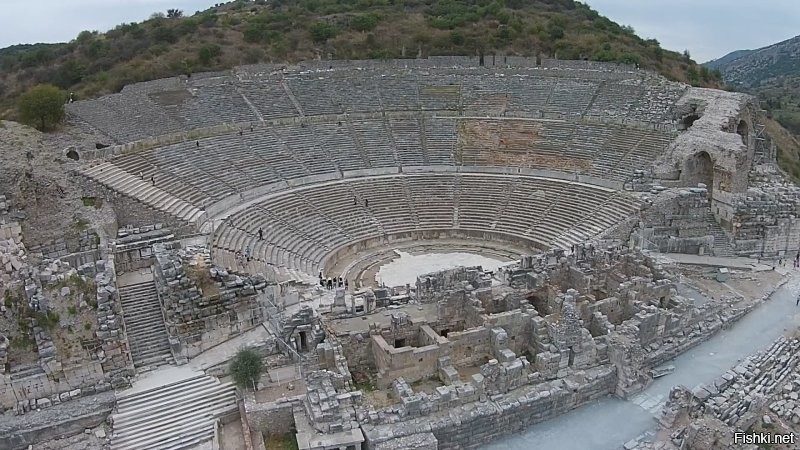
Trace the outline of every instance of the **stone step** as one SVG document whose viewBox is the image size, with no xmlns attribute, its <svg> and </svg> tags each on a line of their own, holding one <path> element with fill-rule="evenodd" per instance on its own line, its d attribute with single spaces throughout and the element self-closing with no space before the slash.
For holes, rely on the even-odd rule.
<svg viewBox="0 0 800 450">
<path fill-rule="evenodd" d="M 143 436 L 137 439 L 118 439 L 116 442 L 112 440 L 112 448 L 115 450 L 147 450 L 151 449 L 168 450 L 178 450 L 195 448 L 199 444 L 206 442 L 213 439 L 216 420 L 206 419 L 182 429 L 182 431 L 180 435 L 170 437 L 165 439 L 162 435 L 156 434 Z"/>
<path fill-rule="evenodd" d="M 121 432 L 113 434 L 117 437 L 123 437 L 137 434 L 145 427 L 151 432 L 165 431 L 171 426 L 177 425 L 182 420 L 190 420 L 199 413 L 203 415 L 208 414 L 204 409 L 215 409 L 219 407 L 225 408 L 236 403 L 235 390 L 232 386 L 217 385 L 214 389 L 208 389 L 182 397 L 173 402 L 167 403 L 159 399 L 153 399 L 156 401 L 123 416 L 114 415 L 114 425 L 119 427 Z"/>
<path fill-rule="evenodd" d="M 154 281 L 133 285 L 120 287 L 120 296 L 122 304 L 123 315 L 135 368 L 141 367 L 145 363 L 150 363 L 156 358 L 166 357 L 171 355 L 167 332 L 164 323 Z"/>
<path fill-rule="evenodd" d="M 143 401 L 151 401 L 154 396 L 165 394 L 174 394 L 178 395 L 184 390 L 193 386 L 197 386 L 202 385 L 207 386 L 217 384 L 217 381 L 213 378 L 200 373 L 192 377 L 161 385 L 148 389 L 128 394 L 123 391 L 117 395 L 117 408 L 123 407 L 128 408 Z"/>
</svg>

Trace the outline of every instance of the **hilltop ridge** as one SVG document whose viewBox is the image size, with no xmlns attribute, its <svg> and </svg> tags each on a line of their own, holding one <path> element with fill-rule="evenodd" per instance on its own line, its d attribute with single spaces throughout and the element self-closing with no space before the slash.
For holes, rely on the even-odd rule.
<svg viewBox="0 0 800 450">
<path fill-rule="evenodd" d="M 4 107 L 8 118 L 14 98 L 36 83 L 51 83 L 75 93 L 76 99 L 117 92 L 126 84 L 195 72 L 224 70 L 238 65 L 264 62 L 289 63 L 313 59 L 380 59 L 456 55 L 498 54 L 566 59 L 583 59 L 634 64 L 659 73 L 672 80 L 713 87 L 719 86 L 718 74 L 695 63 L 685 55 L 662 49 L 657 40 L 639 38 L 631 27 L 619 25 L 581 3 L 568 0 L 533 0 L 410 1 L 278 0 L 270 2 L 238 0 L 212 7 L 189 17 L 182 14 L 157 14 L 144 22 L 122 24 L 104 34 L 85 30 L 69 43 L 21 45 L 0 49 L 0 112 Z"/>
</svg>

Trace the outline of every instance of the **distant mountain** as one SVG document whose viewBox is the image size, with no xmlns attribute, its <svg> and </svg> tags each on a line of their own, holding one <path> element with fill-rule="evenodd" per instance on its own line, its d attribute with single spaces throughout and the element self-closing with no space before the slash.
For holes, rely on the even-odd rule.
<svg viewBox="0 0 800 450">
<path fill-rule="evenodd" d="M 733 52 L 719 59 L 705 63 L 706 67 L 719 69 L 727 83 L 733 86 L 748 89 L 754 89 L 782 84 L 787 78 L 792 79 L 800 77 L 800 35 L 785 41 L 755 50 L 741 50 Z"/>
<path fill-rule="evenodd" d="M 749 55 L 756 50 L 736 50 L 722 57 L 704 63 L 702 64 L 710 69 L 719 69 L 730 64 L 737 59 Z"/>
<path fill-rule="evenodd" d="M 23 45 L 0 50 L 0 118 L 5 110 L 11 118 L 14 104 L 20 94 L 35 84 L 49 83 L 74 93 L 76 100 L 118 91 L 126 84 L 189 73 L 225 70 L 237 65 L 261 63 L 288 63 L 317 59 L 377 59 L 427 57 L 433 55 L 510 55 L 564 59 L 581 59 L 632 64 L 660 73 L 670 79 L 707 87 L 721 86 L 718 73 L 699 66 L 688 57 L 662 48 L 657 40 L 639 38 L 631 27 L 615 23 L 583 3 L 571 0 L 445 0 L 437 1 L 359 0 L 236 0 L 219 3 L 205 11 L 186 17 L 179 11 L 156 14 L 142 23 L 124 23 L 105 33 L 83 31 L 68 43 Z"/>
</svg>

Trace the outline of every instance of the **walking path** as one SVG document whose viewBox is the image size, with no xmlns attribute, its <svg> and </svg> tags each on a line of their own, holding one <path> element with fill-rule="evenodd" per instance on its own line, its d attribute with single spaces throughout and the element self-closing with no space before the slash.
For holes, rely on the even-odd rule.
<svg viewBox="0 0 800 450">
<path fill-rule="evenodd" d="M 713 380 L 745 357 L 767 347 L 781 335 L 800 327 L 800 308 L 794 304 L 800 288 L 800 277 L 795 277 L 775 292 L 770 299 L 736 323 L 707 341 L 681 355 L 671 362 L 676 368 L 674 372 L 656 380 L 644 391 L 629 401 L 611 397 L 594 402 L 551 420 L 534 425 L 523 433 L 504 438 L 482 448 L 489 450 L 525 450 L 533 448 L 545 448 L 551 450 L 617 450 L 622 448 L 623 444 L 654 428 L 655 424 L 654 418 L 662 409 L 672 386 L 681 385 L 692 388 L 701 383 L 711 384 Z"/>
</svg>

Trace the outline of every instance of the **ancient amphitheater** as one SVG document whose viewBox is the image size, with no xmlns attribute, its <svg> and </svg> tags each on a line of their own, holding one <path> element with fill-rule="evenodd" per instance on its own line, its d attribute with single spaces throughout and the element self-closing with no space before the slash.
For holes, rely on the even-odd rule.
<svg viewBox="0 0 800 450">
<path fill-rule="evenodd" d="M 636 402 L 658 378 L 674 370 L 669 361 L 747 315 L 791 277 L 784 264 L 800 251 L 800 224 L 797 219 L 800 190 L 784 180 L 756 100 L 746 95 L 687 86 L 634 67 L 579 61 L 539 60 L 514 57 L 434 57 L 428 59 L 385 61 L 314 61 L 293 66 L 259 65 L 127 85 L 120 93 L 66 105 L 71 125 L 103 137 L 101 142 L 62 149 L 82 198 L 112 209 L 119 231 L 108 240 L 89 229 L 71 251 L 59 243 L 26 250 L 5 201 L 0 203 L 7 282 L 21 284 L 29 299 L 69 298 L 64 280 L 94 281 L 97 323 L 78 358 L 66 359 L 47 330 L 33 322 L 39 360 L 0 372 L 0 404 L 14 419 L 0 448 L 18 448 L 47 439 L 64 439 L 87 428 L 95 444 L 116 449 L 173 448 L 270 448 L 286 436 L 301 449 L 421 449 L 476 448 L 608 395 Z M 675 422 L 678 400 L 687 409 L 693 394 L 703 402 L 732 385 L 725 385 L 659 397 L 641 411 L 670 416 L 661 423 L 677 437 L 656 443 L 627 436 L 608 448 L 707 448 L 692 426 Z M 392 286 L 376 275 L 404 253 L 438 255 L 444 265 L 455 251 L 497 260 L 497 269 L 451 265 L 431 273 L 411 266 L 412 279 Z M 237 348 L 252 346 L 264 357 L 266 372 L 252 390 L 233 387 L 227 363 Z M 763 413 L 754 401 L 712 416 L 724 426 L 745 430 Z M 772 345 L 796 371 L 798 346 L 789 336 Z M 784 416 L 800 420 L 800 409 Z"/>
</svg>

